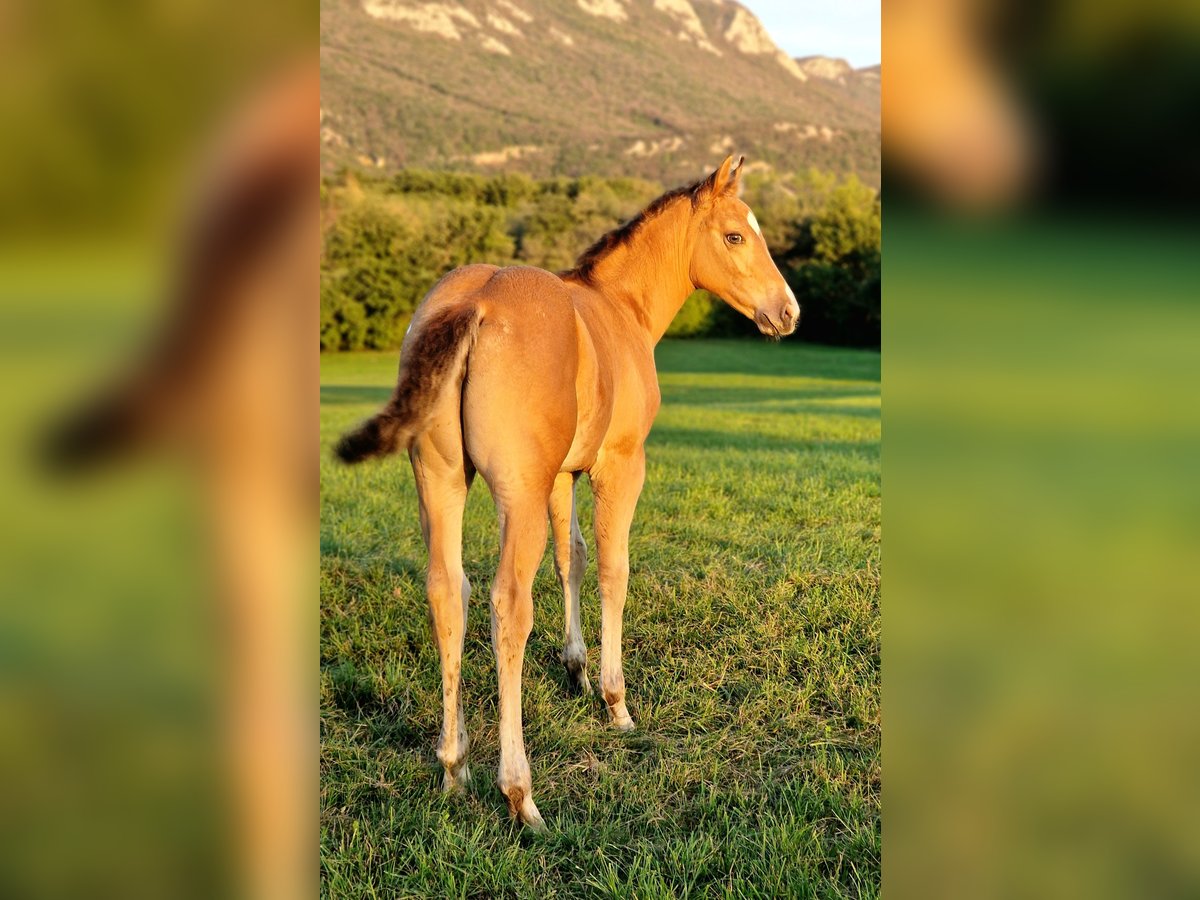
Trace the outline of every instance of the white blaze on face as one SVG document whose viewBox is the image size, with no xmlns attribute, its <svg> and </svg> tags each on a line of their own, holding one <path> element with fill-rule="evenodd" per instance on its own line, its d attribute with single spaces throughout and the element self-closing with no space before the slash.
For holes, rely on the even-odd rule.
<svg viewBox="0 0 1200 900">
<path fill-rule="evenodd" d="M 753 211 L 749 209 L 747 219 L 751 228 L 755 233 L 761 237 L 762 233 L 758 222 Z"/>
</svg>

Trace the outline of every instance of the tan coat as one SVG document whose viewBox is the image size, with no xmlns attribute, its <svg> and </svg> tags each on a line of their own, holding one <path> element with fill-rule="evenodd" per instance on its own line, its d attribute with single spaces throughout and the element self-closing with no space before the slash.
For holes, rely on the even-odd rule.
<svg viewBox="0 0 1200 900">
<path fill-rule="evenodd" d="M 418 488 L 422 528 L 430 554 L 427 589 L 443 675 L 444 724 L 437 754 L 445 769 L 445 788 L 452 791 L 469 780 L 459 678 L 469 586 L 461 565 L 462 517 L 469 485 L 478 471 L 494 493 L 501 531 L 501 556 L 491 595 L 493 644 L 498 666 L 500 730 L 499 784 L 514 815 L 537 829 L 544 825 L 534 801 L 521 724 L 520 681 L 524 650 L 532 625 L 532 582 L 545 548 L 547 508 L 554 535 L 556 565 L 566 604 L 563 662 L 581 689 L 590 690 L 579 616 L 579 587 L 588 556 L 575 514 L 574 483 L 586 471 L 595 496 L 595 532 L 602 610 L 600 684 L 614 727 L 632 730 L 621 663 L 621 626 L 629 572 L 628 536 L 645 471 L 644 445 L 661 402 L 652 350 L 685 300 L 698 286 L 720 296 L 775 338 L 793 332 L 800 308 L 770 256 L 753 214 L 736 196 L 739 173 L 731 157 L 701 183 L 664 194 L 630 223 L 604 237 L 582 256 L 575 269 L 557 275 L 536 268 L 472 265 L 450 272 L 425 297 L 404 346 L 397 389 L 384 411 L 341 440 L 337 453 L 348 463 L 408 448 Z"/>
</svg>

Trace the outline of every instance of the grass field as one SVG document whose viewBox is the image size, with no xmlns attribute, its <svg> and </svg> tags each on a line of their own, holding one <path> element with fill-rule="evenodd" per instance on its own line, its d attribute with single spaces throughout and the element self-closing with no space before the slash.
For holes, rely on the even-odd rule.
<svg viewBox="0 0 1200 900">
<path fill-rule="evenodd" d="M 464 561 L 474 588 L 462 667 L 473 785 L 466 796 L 444 798 L 434 746 L 440 730 L 440 675 L 422 597 L 424 559 L 411 471 L 404 457 L 346 470 L 329 461 L 335 436 L 385 401 L 395 377 L 395 354 L 332 355 L 322 360 L 321 617 L 321 892 L 327 897 L 873 897 L 879 894 L 880 850 L 879 572 L 880 538 L 880 355 L 786 342 L 666 341 L 657 351 L 663 406 L 649 441 L 646 485 L 631 535 L 631 579 L 625 618 L 625 674 L 636 731 L 626 736 L 608 729 L 602 700 L 572 694 L 561 665 L 562 603 L 548 553 L 535 583 L 535 625 L 526 654 L 524 688 L 525 735 L 537 802 L 551 832 L 531 835 L 510 821 L 494 778 L 498 759 L 496 685 L 486 600 L 497 559 L 497 529 L 486 485 L 477 480 L 466 514 Z M 593 561 L 583 585 L 583 625 L 593 683 L 598 683 L 599 606 Z M 590 540 L 591 498 L 582 480 L 580 524 Z"/>
</svg>

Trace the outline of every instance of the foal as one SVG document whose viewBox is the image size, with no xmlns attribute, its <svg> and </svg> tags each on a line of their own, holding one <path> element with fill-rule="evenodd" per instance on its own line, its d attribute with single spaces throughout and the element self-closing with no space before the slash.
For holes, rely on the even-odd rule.
<svg viewBox="0 0 1200 900">
<path fill-rule="evenodd" d="M 446 275 L 425 297 L 402 349 L 397 388 L 385 409 L 340 441 L 336 453 L 347 463 L 408 449 L 417 485 L 423 534 L 430 553 L 426 589 L 442 668 L 444 719 L 438 750 L 447 792 L 470 780 L 459 676 L 469 589 L 461 561 L 462 518 L 468 490 L 477 470 L 490 487 L 499 517 L 501 554 L 491 593 L 492 634 L 499 684 L 500 752 L 498 782 L 513 814 L 535 829 L 545 826 L 535 804 L 523 740 L 520 684 L 524 651 L 532 626 L 532 582 L 545 549 L 548 511 L 553 530 L 557 574 L 565 596 L 564 664 L 580 688 L 590 691 L 579 613 L 579 589 L 588 556 L 575 514 L 574 487 L 580 473 L 587 472 L 593 489 L 602 614 L 600 684 L 613 726 L 624 731 L 634 727 L 626 705 L 620 643 L 628 576 L 628 537 L 645 470 L 644 445 L 660 403 L 653 349 L 690 293 L 699 287 L 718 295 L 774 338 L 792 333 L 799 317 L 798 303 L 770 257 L 754 215 L 736 196 L 741 168 L 729 157 L 707 179 L 662 195 L 628 223 L 603 237 L 580 257 L 575 268 L 557 275 L 531 267 L 464 266 Z"/>
</svg>

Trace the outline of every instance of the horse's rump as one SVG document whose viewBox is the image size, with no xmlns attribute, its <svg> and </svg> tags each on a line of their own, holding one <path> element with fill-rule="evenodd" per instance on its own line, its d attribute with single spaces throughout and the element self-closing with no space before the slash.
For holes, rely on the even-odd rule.
<svg viewBox="0 0 1200 900">
<path fill-rule="evenodd" d="M 432 311 L 421 320 L 405 344 L 401 360 L 399 379 L 391 399 L 381 412 L 344 436 L 337 446 L 336 453 L 344 462 L 353 463 L 394 453 L 407 448 L 426 423 L 443 388 L 452 380 L 460 380 L 468 352 L 477 332 L 480 316 L 478 307 L 472 300 L 462 300 Z"/>
</svg>

